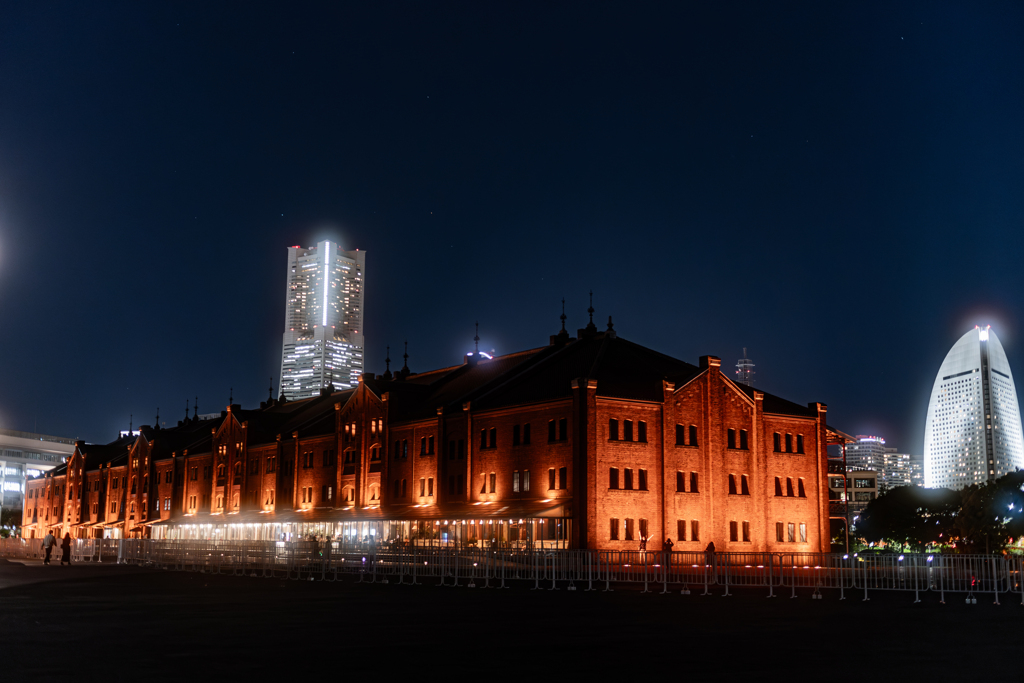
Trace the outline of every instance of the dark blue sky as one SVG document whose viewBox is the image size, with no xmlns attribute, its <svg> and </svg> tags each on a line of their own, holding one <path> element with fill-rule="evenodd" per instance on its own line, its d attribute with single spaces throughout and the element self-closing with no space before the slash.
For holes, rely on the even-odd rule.
<svg viewBox="0 0 1024 683">
<path fill-rule="evenodd" d="M 203 413 L 223 409 L 230 391 L 246 406 L 263 399 L 280 362 L 287 246 L 329 237 L 368 252 L 366 298 L 367 369 L 383 372 L 384 347 L 409 339 L 410 367 L 422 370 L 460 362 L 479 319 L 483 347 L 505 352 L 543 345 L 559 327 L 560 299 L 565 296 L 571 330 L 584 326 L 590 287 L 601 325 L 611 313 L 622 336 L 691 362 L 708 353 L 732 368 L 744 345 L 757 365 L 757 386 L 795 401 L 828 402 L 830 423 L 852 433 L 880 433 L 899 448 L 920 452 L 927 397 L 939 363 L 957 338 L 976 323 L 993 323 L 1018 374 L 1024 372 L 1021 257 L 1024 198 L 1024 4 L 928 3 L 623 3 L 397 4 L 113 3 L 5 3 L 0 9 L 0 351 L 3 362 L 0 426 L 107 441 L 135 415 L 135 424 L 177 420 L 195 394 Z"/>
</svg>

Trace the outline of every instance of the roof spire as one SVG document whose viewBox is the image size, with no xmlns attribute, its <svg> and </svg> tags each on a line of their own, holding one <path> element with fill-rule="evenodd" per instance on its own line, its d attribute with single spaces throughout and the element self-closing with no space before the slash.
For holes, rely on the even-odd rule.
<svg viewBox="0 0 1024 683">
<path fill-rule="evenodd" d="M 590 335 L 591 335 L 597 332 L 597 329 L 593 322 L 593 315 L 595 311 L 592 304 L 593 294 L 592 289 L 590 292 L 590 305 L 588 309 L 589 321 L 587 326 L 584 330 Z"/>
<path fill-rule="evenodd" d="M 475 349 L 475 355 L 479 355 L 479 340 L 480 340 L 478 332 L 479 332 L 479 325 L 478 320 L 475 324 L 476 333 L 474 337 Z"/>
<path fill-rule="evenodd" d="M 607 333 L 612 337 L 616 336 L 613 324 L 612 316 L 609 315 L 607 327 Z"/>
<path fill-rule="evenodd" d="M 155 429 L 159 430 L 160 428 L 159 407 L 157 407 L 155 423 Z"/>
<path fill-rule="evenodd" d="M 392 380 L 393 376 L 390 370 L 390 347 L 389 345 L 386 347 L 387 351 L 385 362 L 386 362 L 386 371 L 382 377 L 386 380 Z"/>
<path fill-rule="evenodd" d="M 408 367 L 408 357 L 409 357 L 407 352 L 408 348 L 408 343 L 406 339 L 405 343 L 405 351 L 403 355 L 404 365 L 399 374 L 399 377 L 403 379 L 411 373 Z"/>
<path fill-rule="evenodd" d="M 560 316 L 561 324 L 562 324 L 561 331 L 567 333 L 566 329 L 565 324 L 567 317 L 565 313 L 565 300 L 563 296 L 561 303 L 562 303 L 562 312 Z"/>
<path fill-rule="evenodd" d="M 273 377 L 270 377 L 270 382 L 268 399 L 268 403 L 271 403 L 273 400 Z"/>
</svg>

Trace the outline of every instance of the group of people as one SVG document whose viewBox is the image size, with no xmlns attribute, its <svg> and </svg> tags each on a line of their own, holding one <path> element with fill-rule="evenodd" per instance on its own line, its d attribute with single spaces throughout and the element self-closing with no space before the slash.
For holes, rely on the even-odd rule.
<svg viewBox="0 0 1024 683">
<path fill-rule="evenodd" d="M 43 547 L 45 554 L 43 564 L 48 565 L 50 564 L 52 550 L 56 546 L 57 540 L 49 530 L 43 541 Z M 62 552 L 60 564 L 63 566 L 66 563 L 69 567 L 71 563 L 71 538 L 70 533 L 66 533 L 61 543 L 61 548 Z"/>
<path fill-rule="evenodd" d="M 714 541 L 708 543 L 705 552 L 707 564 L 712 564 L 714 559 L 715 549 Z M 667 537 L 662 545 L 662 551 L 667 558 L 672 551 L 674 544 L 670 537 Z M 642 535 L 639 546 L 639 551 L 645 554 L 647 551 L 647 545 L 648 537 Z"/>
</svg>

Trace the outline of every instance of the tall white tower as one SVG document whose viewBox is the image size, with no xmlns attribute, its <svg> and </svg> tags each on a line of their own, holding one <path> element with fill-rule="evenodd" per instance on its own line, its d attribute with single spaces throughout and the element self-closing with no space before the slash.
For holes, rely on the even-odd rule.
<svg viewBox="0 0 1024 683">
<path fill-rule="evenodd" d="M 365 273 L 365 251 L 341 251 L 336 243 L 323 241 L 310 248 L 290 247 L 288 251 L 285 328 L 283 339 L 281 374 L 281 389 L 286 398 L 293 400 L 318 395 L 322 389 L 331 386 L 337 389 L 349 388 L 356 385 L 363 366 L 363 304 Z"/>
<path fill-rule="evenodd" d="M 957 489 L 996 478 L 1024 466 L 1024 446 L 1019 409 L 1012 374 L 1004 351 L 997 337 L 990 327 L 976 328 L 960 338 L 945 357 L 934 382 L 927 414 L 924 443 L 924 466 L 925 486 Z"/>
</svg>

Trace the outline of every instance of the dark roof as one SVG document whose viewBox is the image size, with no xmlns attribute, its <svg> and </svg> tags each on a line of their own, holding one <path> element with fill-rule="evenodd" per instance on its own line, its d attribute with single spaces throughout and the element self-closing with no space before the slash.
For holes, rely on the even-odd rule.
<svg viewBox="0 0 1024 683">
<path fill-rule="evenodd" d="M 798 416 L 805 417 L 817 417 L 817 411 L 809 407 L 800 405 L 766 392 L 761 392 L 763 395 L 763 411 L 766 413 Z M 739 384 L 735 385 L 752 399 L 755 391 L 761 391 L 747 385 Z"/>
</svg>

